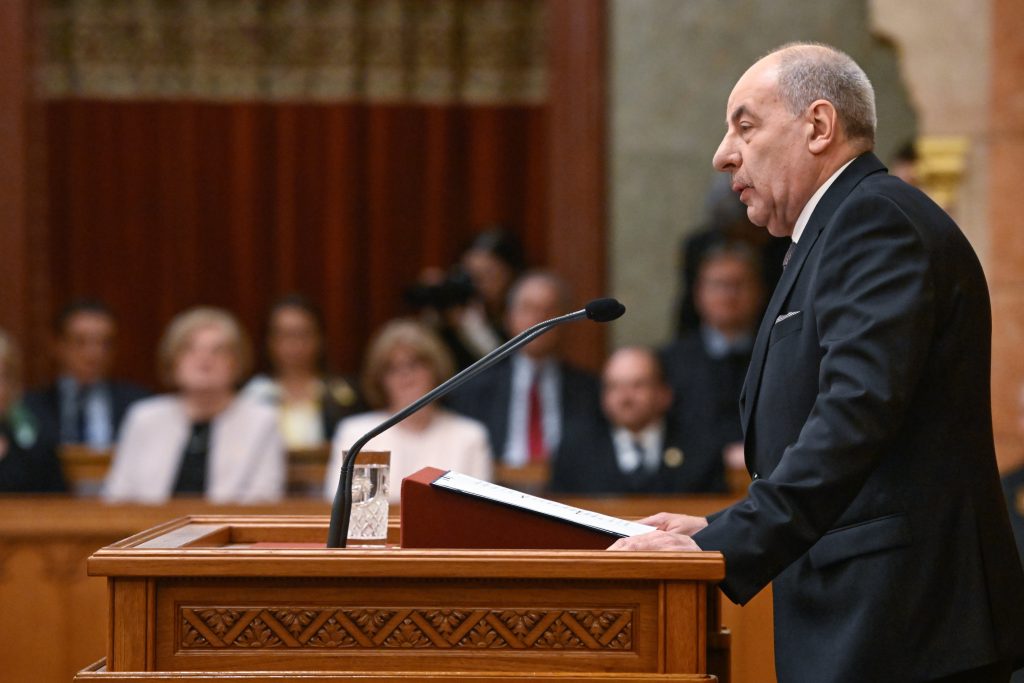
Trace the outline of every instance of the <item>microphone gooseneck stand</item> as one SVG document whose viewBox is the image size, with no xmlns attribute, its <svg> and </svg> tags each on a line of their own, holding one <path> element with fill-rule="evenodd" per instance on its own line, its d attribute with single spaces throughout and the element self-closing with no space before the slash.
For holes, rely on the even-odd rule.
<svg viewBox="0 0 1024 683">
<path fill-rule="evenodd" d="M 333 503 L 327 542 L 327 548 L 346 548 L 352 505 L 352 482 L 356 457 L 363 447 L 372 439 L 495 364 L 534 339 L 556 326 L 585 317 L 600 322 L 607 322 L 618 318 L 625 312 L 624 306 L 615 299 L 600 299 L 589 302 L 584 309 L 542 322 L 521 333 L 384 421 L 358 439 L 346 453 L 339 476 L 339 483 Z"/>
</svg>

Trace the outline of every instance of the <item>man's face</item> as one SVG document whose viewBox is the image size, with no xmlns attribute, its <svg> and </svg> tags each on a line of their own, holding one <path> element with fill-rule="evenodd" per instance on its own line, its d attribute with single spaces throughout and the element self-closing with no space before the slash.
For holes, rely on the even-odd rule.
<svg viewBox="0 0 1024 683">
<path fill-rule="evenodd" d="M 91 384 L 103 380 L 108 374 L 113 361 L 116 327 L 113 319 L 106 314 L 94 312 L 79 312 L 70 316 L 65 323 L 62 336 L 57 342 L 56 350 L 62 373 L 70 376 L 81 384 Z"/>
<path fill-rule="evenodd" d="M 521 283 L 518 287 L 514 298 L 507 313 L 507 326 L 510 334 L 514 336 L 543 321 L 565 313 L 560 309 L 561 295 L 555 284 L 543 278 L 533 277 Z M 528 355 L 535 358 L 543 358 L 555 353 L 559 340 L 559 333 L 557 329 L 553 329 L 525 346 L 522 350 Z"/>
<path fill-rule="evenodd" d="M 739 256 L 721 255 L 704 263 L 700 270 L 695 293 L 695 305 L 702 321 L 708 326 L 725 334 L 740 334 L 751 331 L 756 324 L 763 300 L 762 284 L 753 268 Z"/>
<path fill-rule="evenodd" d="M 776 57 L 770 56 L 753 65 L 741 78 L 732 91 L 727 106 L 727 131 L 712 161 L 716 170 L 731 173 L 733 189 L 747 207 L 747 216 L 753 224 L 767 228 L 774 236 L 789 236 L 803 207 L 813 193 L 816 171 L 814 157 L 808 150 L 807 141 L 814 127 L 804 116 L 793 116 L 777 94 Z"/>
<path fill-rule="evenodd" d="M 659 420 L 666 414 L 671 402 L 671 391 L 658 377 L 654 361 L 648 353 L 634 349 L 624 349 L 614 353 L 607 363 L 602 378 L 602 403 L 605 414 L 613 426 L 626 428 L 633 432 L 638 432 Z"/>
</svg>

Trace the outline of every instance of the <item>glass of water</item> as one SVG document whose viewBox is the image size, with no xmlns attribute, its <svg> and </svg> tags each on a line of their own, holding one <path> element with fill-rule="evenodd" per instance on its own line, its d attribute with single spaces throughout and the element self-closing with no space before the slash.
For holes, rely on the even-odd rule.
<svg viewBox="0 0 1024 683">
<path fill-rule="evenodd" d="M 354 465 L 352 484 L 352 508 L 349 526 L 347 546 L 382 546 L 386 544 L 387 536 L 389 505 L 388 501 L 389 483 L 390 451 L 361 451 L 357 456 Z"/>
</svg>

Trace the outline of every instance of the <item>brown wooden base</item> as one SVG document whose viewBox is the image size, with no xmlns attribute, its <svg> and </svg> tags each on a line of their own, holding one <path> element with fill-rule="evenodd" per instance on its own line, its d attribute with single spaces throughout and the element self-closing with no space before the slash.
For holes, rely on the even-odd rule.
<svg viewBox="0 0 1024 683">
<path fill-rule="evenodd" d="M 306 671 L 252 672 L 107 672 L 104 659 L 81 671 L 73 680 L 77 682 L 89 682 L 148 683 L 162 681 L 172 681 L 178 683 L 201 683 L 209 681 L 244 681 L 248 683 L 281 683 L 285 681 L 300 681 L 304 683 L 332 683 L 343 680 L 369 681 L 373 683 L 398 683 L 459 681 L 463 683 L 517 683 L 523 681 L 533 681 L 559 683 L 590 683 L 594 681 L 612 681 L 628 683 L 711 683 L 718 680 L 715 676 L 695 674 L 597 673 L 554 673 L 532 672 L 517 673 L 443 672 L 420 671 L 412 672 L 368 672 L 358 671 L 310 672 Z"/>
</svg>

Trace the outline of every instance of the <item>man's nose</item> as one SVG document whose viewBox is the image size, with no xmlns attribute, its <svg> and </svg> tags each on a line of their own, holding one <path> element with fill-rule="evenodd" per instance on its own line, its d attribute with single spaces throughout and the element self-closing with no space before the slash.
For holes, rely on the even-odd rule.
<svg viewBox="0 0 1024 683">
<path fill-rule="evenodd" d="M 713 166 L 717 171 L 724 172 L 734 171 L 739 165 L 738 155 L 732 145 L 728 135 L 726 135 L 721 142 L 713 157 Z"/>
</svg>

